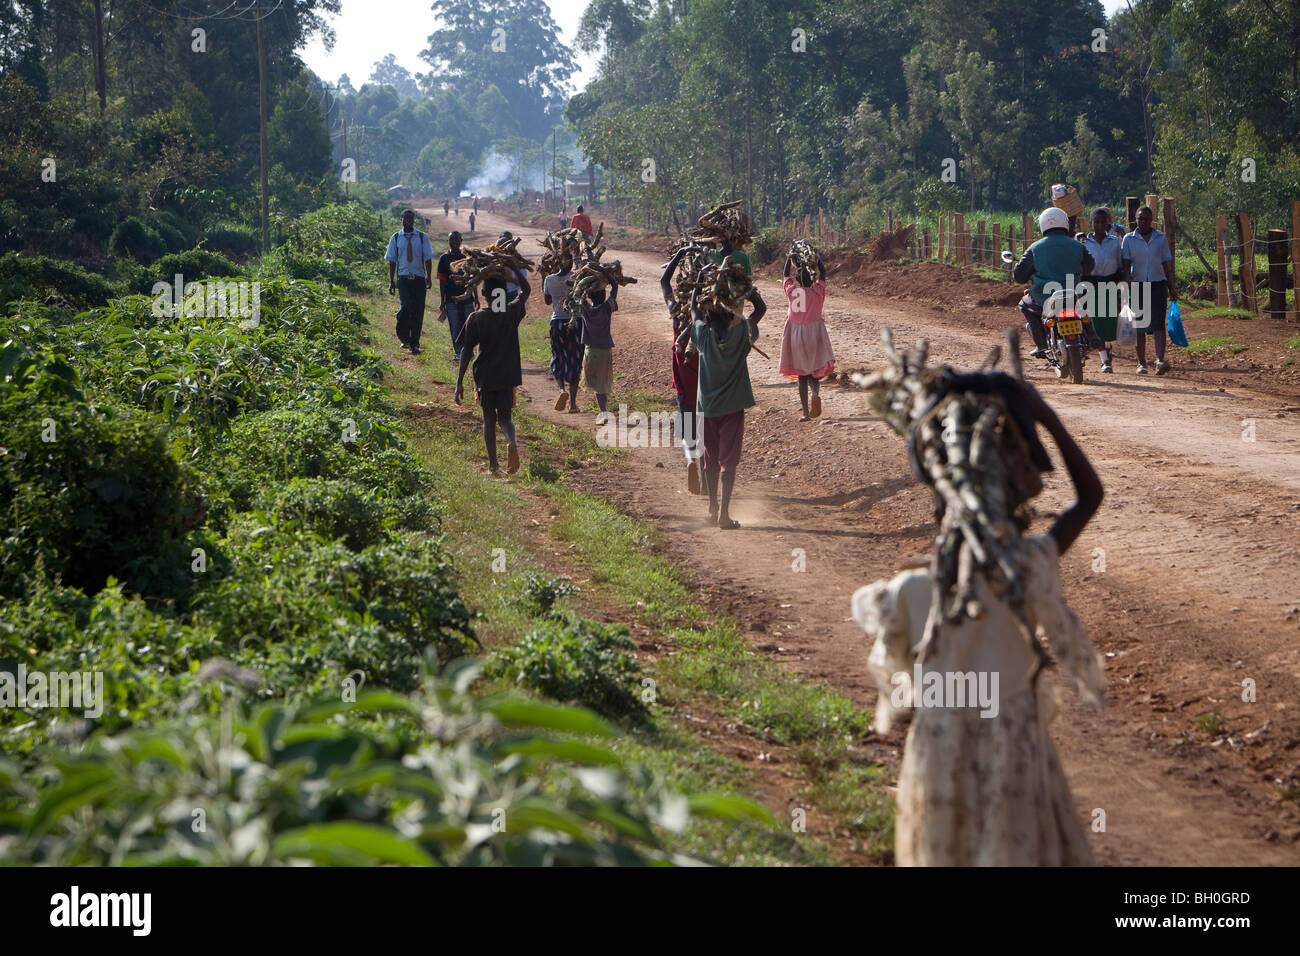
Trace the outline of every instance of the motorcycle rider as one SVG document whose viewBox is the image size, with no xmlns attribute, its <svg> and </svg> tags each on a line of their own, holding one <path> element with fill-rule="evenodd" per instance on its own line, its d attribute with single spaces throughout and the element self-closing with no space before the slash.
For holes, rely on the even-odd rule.
<svg viewBox="0 0 1300 956">
<path fill-rule="evenodd" d="M 1036 347 L 1029 353 L 1031 357 L 1055 359 L 1048 354 L 1047 336 L 1042 321 L 1043 306 L 1049 296 L 1043 291 L 1048 282 L 1056 282 L 1061 289 L 1078 284 L 1078 280 L 1090 273 L 1094 263 L 1082 244 L 1069 234 L 1069 217 L 1063 210 L 1050 206 L 1039 215 L 1038 222 L 1043 236 L 1029 247 L 1013 269 L 1013 279 L 1017 282 L 1033 281 L 1019 305 Z"/>
</svg>

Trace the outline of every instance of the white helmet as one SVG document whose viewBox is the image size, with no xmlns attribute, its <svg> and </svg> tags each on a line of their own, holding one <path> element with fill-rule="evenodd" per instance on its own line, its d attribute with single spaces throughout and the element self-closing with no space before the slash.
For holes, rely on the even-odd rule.
<svg viewBox="0 0 1300 956">
<path fill-rule="evenodd" d="M 1040 214 L 1038 221 L 1040 231 L 1044 233 L 1053 228 L 1068 229 L 1069 225 L 1069 218 L 1065 211 L 1056 207 L 1049 207 Z"/>
</svg>

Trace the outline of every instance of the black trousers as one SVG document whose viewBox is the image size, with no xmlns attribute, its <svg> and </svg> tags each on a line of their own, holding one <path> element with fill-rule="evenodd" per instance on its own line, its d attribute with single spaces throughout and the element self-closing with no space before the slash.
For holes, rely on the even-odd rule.
<svg viewBox="0 0 1300 956">
<path fill-rule="evenodd" d="M 400 308 L 396 317 L 396 333 L 400 342 L 418 347 L 421 333 L 426 301 L 425 277 L 398 277 L 396 281 L 400 303 Z"/>
</svg>

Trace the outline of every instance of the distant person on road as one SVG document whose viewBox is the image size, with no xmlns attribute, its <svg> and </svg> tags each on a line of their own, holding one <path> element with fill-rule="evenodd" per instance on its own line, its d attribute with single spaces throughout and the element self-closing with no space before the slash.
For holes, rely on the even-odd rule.
<svg viewBox="0 0 1300 956">
<path fill-rule="evenodd" d="M 1148 206 L 1141 206 L 1136 213 L 1136 231 L 1124 236 L 1121 247 L 1123 280 L 1136 292 L 1137 303 L 1130 303 L 1139 317 L 1136 344 L 1138 363 L 1137 374 L 1148 374 L 1146 364 L 1146 335 L 1151 334 L 1155 339 L 1156 375 L 1164 375 L 1171 366 L 1165 361 L 1166 343 L 1166 314 L 1169 303 L 1177 300 L 1172 254 L 1165 234 L 1153 228 L 1153 210 Z"/>
<path fill-rule="evenodd" d="M 693 290 L 690 305 L 691 320 L 677 342 L 678 352 L 683 354 L 688 340 L 694 344 L 699 356 L 698 374 L 697 411 L 702 420 L 705 489 L 709 496 L 709 520 L 723 530 L 737 529 L 740 524 L 730 517 L 729 509 L 742 450 L 745 409 L 755 405 L 747 361 L 752 342 L 758 335 L 757 323 L 767 309 L 756 289 L 751 289 L 749 296 L 755 307 L 749 319 L 729 311 L 700 309 L 697 290 Z"/>
<path fill-rule="evenodd" d="M 448 200 L 444 199 L 443 205 L 444 213 L 444 217 L 449 216 L 450 212 L 450 204 Z"/>
<path fill-rule="evenodd" d="M 458 217 L 459 213 L 459 198 L 456 198 L 453 203 L 453 211 L 455 216 Z"/>
<path fill-rule="evenodd" d="M 499 424 L 507 442 L 507 474 L 513 474 L 519 469 L 519 454 L 512 412 L 515 402 L 515 390 L 523 383 L 518 328 L 526 314 L 526 302 L 531 290 L 527 278 L 511 264 L 505 268 L 517 279 L 519 291 L 512 299 L 505 292 L 505 282 L 500 279 L 485 279 L 482 284 L 486 307 L 473 312 L 466 321 L 459 340 L 460 359 L 454 401 L 460 405 L 463 395 L 463 379 L 476 348 L 479 353 L 473 364 L 473 375 L 478 402 L 482 409 L 484 436 L 490 474 L 499 474 L 495 427 Z"/>
<path fill-rule="evenodd" d="M 698 438 L 698 420 L 696 414 L 699 359 L 696 350 L 681 351 L 672 347 L 671 376 L 678 412 L 676 432 L 681 438 L 687 466 L 687 486 L 689 493 L 698 495 L 703 492 L 698 460 L 702 451 Z M 677 301 L 672 284 L 674 275 L 687 249 L 682 246 L 670 259 L 660 280 L 661 291 L 672 321 L 674 344 L 688 328 L 690 320 L 689 307 Z"/>
<path fill-rule="evenodd" d="M 566 310 L 563 304 L 572 286 L 572 262 L 566 258 L 561 263 L 559 271 L 547 277 L 543 283 L 544 301 L 553 309 L 549 332 L 552 354 L 550 373 L 560 389 L 555 405 L 556 411 L 563 411 L 567 406 L 570 413 L 578 413 L 577 395 L 582 371 L 584 346 L 581 338 L 580 317 Z"/>
<path fill-rule="evenodd" d="M 451 268 L 452 264 L 462 258 L 462 234 L 458 231 L 451 231 L 448 236 L 448 250 L 439 259 L 437 265 L 437 276 L 440 286 L 440 301 L 439 318 L 447 321 L 454 354 L 454 361 L 459 361 L 460 353 L 458 341 L 465 322 L 475 306 L 472 296 L 460 302 L 456 299 L 467 291 L 464 286 L 454 281 Z"/>
<path fill-rule="evenodd" d="M 479 210 L 479 200 L 476 193 L 473 196 L 472 210 L 474 214 L 477 214 Z"/>
<path fill-rule="evenodd" d="M 1049 352 L 1042 316 L 1043 307 L 1049 297 L 1043 289 L 1050 282 L 1057 283 L 1062 289 L 1078 284 L 1092 269 L 1091 257 L 1079 242 L 1069 234 L 1069 216 L 1058 207 L 1049 207 L 1040 214 L 1038 222 L 1043 236 L 1029 247 L 1013 268 L 1013 281 L 1033 283 L 1018 305 L 1036 345 L 1029 355 L 1036 358 L 1046 358 L 1055 365 L 1057 361 Z"/>
<path fill-rule="evenodd" d="M 582 232 L 587 239 L 593 238 L 594 230 L 590 217 L 586 214 L 582 205 L 578 205 L 576 213 L 572 218 L 570 222 L 570 226 Z"/>
<path fill-rule="evenodd" d="M 496 202 L 494 198 L 489 201 L 489 209 L 490 213 L 495 214 L 496 208 Z"/>
<path fill-rule="evenodd" d="M 585 347 L 584 366 L 586 387 L 595 393 L 599 410 L 603 412 L 607 410 L 607 397 L 613 385 L 612 356 L 614 345 L 612 337 L 612 313 L 618 309 L 617 298 L 618 285 L 611 281 L 608 292 L 601 290 L 591 293 L 590 304 L 581 305 L 581 343 Z"/>
<path fill-rule="evenodd" d="M 567 213 L 567 209 L 562 209 L 559 216 L 560 228 L 565 230 L 569 225 L 569 217 Z"/>
<path fill-rule="evenodd" d="M 783 290 L 788 302 L 788 312 L 781 343 L 780 372 L 786 378 L 797 379 L 802 413 L 801 422 L 816 419 L 822 412 L 819 392 L 820 380 L 831 374 L 835 366 L 834 354 L 823 316 L 826 288 L 824 263 L 819 253 L 817 259 L 817 277 L 813 276 L 807 266 L 794 267 L 794 260 L 788 256 L 784 268 Z"/>
<path fill-rule="evenodd" d="M 1122 270 L 1121 239 L 1113 233 L 1111 213 L 1107 207 L 1097 207 L 1091 214 L 1092 231 L 1083 240 L 1084 247 L 1093 260 L 1093 270 L 1083 282 L 1091 286 L 1092 296 L 1091 326 L 1100 344 L 1101 372 L 1113 374 L 1113 355 L 1111 347 L 1117 336 L 1118 301 L 1118 285 Z"/>
<path fill-rule="evenodd" d="M 419 345 L 427 292 L 432 286 L 433 246 L 425 232 L 414 229 L 415 212 L 408 208 L 402 215 L 403 229 L 393 234 L 389 241 L 385 255 L 390 279 L 390 295 L 400 293 L 400 307 L 396 315 L 396 333 L 402 348 L 416 355 L 421 354 Z"/>
<path fill-rule="evenodd" d="M 469 215 L 469 229 L 472 235 L 475 230 L 476 212 L 471 211 Z"/>
</svg>

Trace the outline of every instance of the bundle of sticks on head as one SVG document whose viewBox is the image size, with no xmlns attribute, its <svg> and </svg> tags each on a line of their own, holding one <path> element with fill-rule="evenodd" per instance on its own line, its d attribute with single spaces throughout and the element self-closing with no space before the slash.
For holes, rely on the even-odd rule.
<svg viewBox="0 0 1300 956">
<path fill-rule="evenodd" d="M 623 275 L 620 260 L 615 260 L 607 264 L 600 261 L 606 247 L 602 243 L 603 221 L 591 240 L 587 240 L 581 231 L 572 228 L 549 233 L 542 243 L 548 250 L 542 261 L 543 268 L 550 274 L 560 271 L 566 264 L 572 267 L 569 291 L 562 303 L 562 308 L 574 316 L 578 315 L 583 305 L 590 301 L 592 294 L 612 286 L 622 286 L 636 283 L 637 279 Z"/>
<path fill-rule="evenodd" d="M 801 274 L 805 272 L 810 279 L 816 279 L 818 275 L 819 254 L 810 239 L 802 238 L 793 241 L 789 254 L 789 258 L 796 274 Z"/>
<path fill-rule="evenodd" d="M 475 287 L 487 279 L 512 280 L 513 276 L 507 266 L 512 266 L 521 273 L 533 270 L 533 263 L 516 251 L 521 238 L 516 237 L 497 241 L 483 249 L 466 248 L 462 250 L 463 257 L 451 264 L 451 269 L 456 278 L 456 282 L 464 286 L 465 290 L 461 295 L 454 297 L 454 301 L 465 301 L 473 296 Z"/>
<path fill-rule="evenodd" d="M 720 248 L 726 244 L 735 249 L 743 249 L 751 240 L 751 225 L 748 215 L 739 209 L 743 201 L 738 200 L 718 205 L 699 218 L 697 226 L 687 230 L 687 236 L 700 246 L 707 248 Z"/>
<path fill-rule="evenodd" d="M 884 328 L 882 336 L 891 367 L 868 376 L 854 375 L 851 380 L 869 392 L 872 407 L 898 433 L 907 438 L 911 465 L 918 478 L 931 487 L 940 528 L 931 564 L 936 593 L 934 605 L 946 621 L 981 617 L 983 609 L 975 598 L 975 578 L 981 575 L 1013 610 L 1023 606 L 1024 582 L 1020 540 L 1030 518 L 1029 502 L 1043 490 L 1041 474 L 1053 466 L 1035 431 L 1033 417 L 1022 399 L 1017 332 L 1009 332 L 1008 355 L 1012 357 L 1012 373 L 991 371 L 1002 351 L 995 347 L 978 372 L 958 372 L 949 366 L 926 366 L 928 344 L 923 339 L 914 350 L 901 353 L 894 348 L 891 329 Z"/>
</svg>

